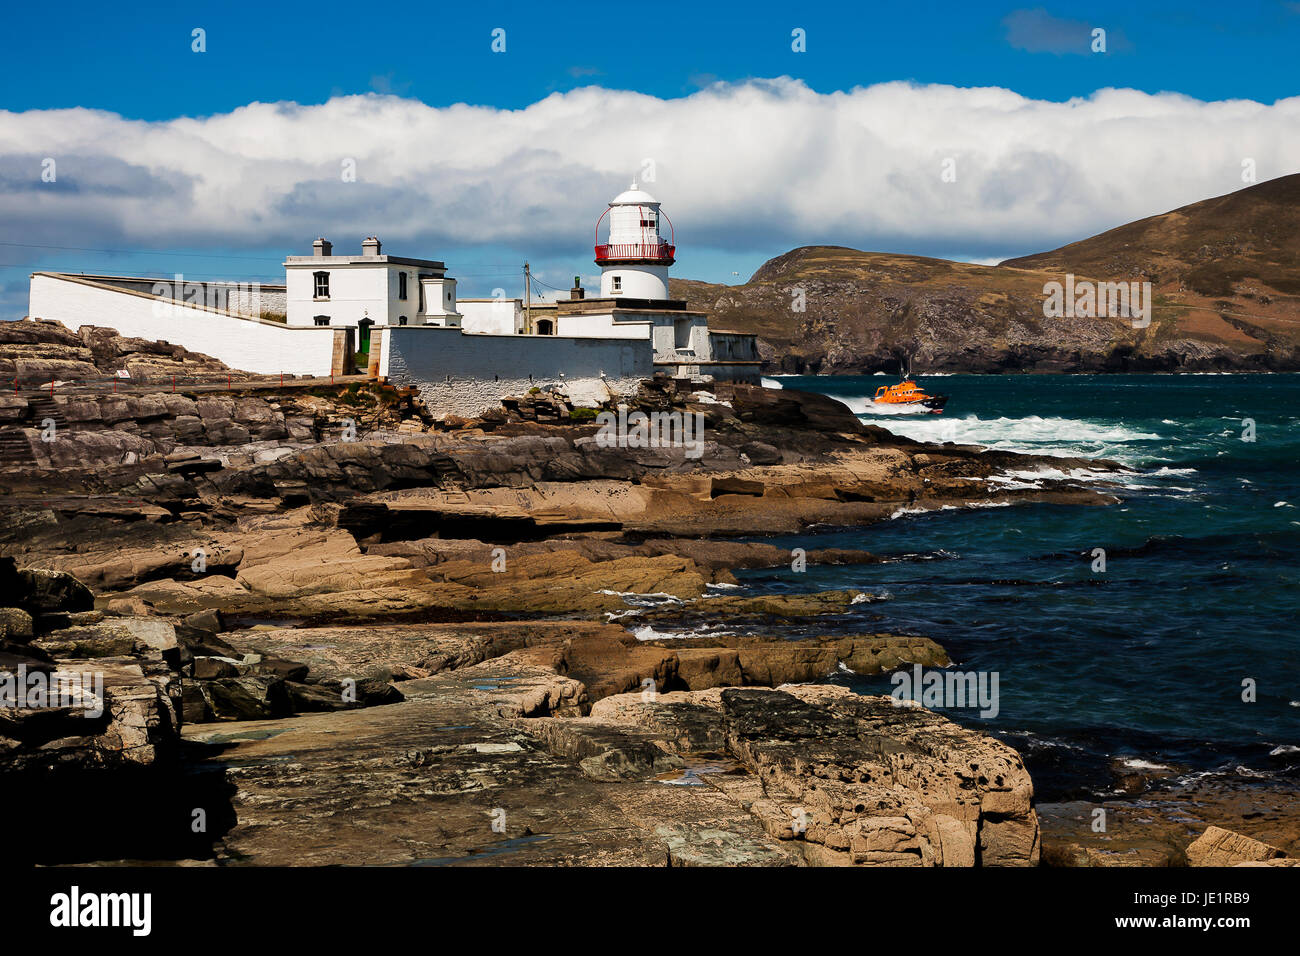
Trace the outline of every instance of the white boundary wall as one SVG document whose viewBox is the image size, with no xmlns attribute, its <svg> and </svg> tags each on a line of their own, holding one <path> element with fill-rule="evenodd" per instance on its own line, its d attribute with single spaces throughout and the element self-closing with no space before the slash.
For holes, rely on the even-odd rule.
<svg viewBox="0 0 1300 956">
<path fill-rule="evenodd" d="M 181 301 L 253 318 L 260 318 L 262 314 L 269 313 L 284 315 L 287 309 L 285 286 L 248 282 L 209 280 L 200 281 L 188 279 L 181 273 L 169 277 L 123 277 L 96 275 L 79 276 L 100 285 L 116 287 L 149 295 L 163 295 L 177 298 Z"/>
<path fill-rule="evenodd" d="M 30 317 L 56 320 L 74 332 L 83 324 L 112 328 L 125 336 L 165 341 L 214 357 L 232 368 L 258 374 L 330 375 L 336 330 L 328 327 L 293 328 L 279 323 L 239 317 L 159 299 L 151 295 L 96 285 L 93 281 L 37 273 L 31 279 L 29 310 Z"/>
<path fill-rule="evenodd" d="M 468 333 L 503 334 L 519 333 L 523 331 L 522 307 L 518 299 L 503 299 L 462 299 L 458 301 L 457 307 L 462 317 L 461 327 Z"/>
<path fill-rule="evenodd" d="M 560 385 L 575 404 L 593 406 L 617 396 L 634 394 L 639 383 L 653 375 L 653 356 L 645 340 L 605 340 L 556 336 L 478 334 L 427 326 L 374 329 L 372 336 L 381 336 L 379 374 L 397 385 L 417 385 L 422 400 L 435 415 L 473 416 L 499 405 L 502 396 L 522 396 L 532 387 Z"/>
</svg>

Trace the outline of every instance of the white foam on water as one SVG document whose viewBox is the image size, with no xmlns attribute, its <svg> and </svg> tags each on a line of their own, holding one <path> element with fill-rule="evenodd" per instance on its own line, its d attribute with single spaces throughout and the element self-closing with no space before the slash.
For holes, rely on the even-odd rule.
<svg viewBox="0 0 1300 956">
<path fill-rule="evenodd" d="M 1041 481 L 1031 480 L 1020 480 L 1009 473 L 1005 475 L 995 475 L 986 480 L 991 485 L 995 485 L 1004 490 L 1041 490 L 1042 486 Z"/>
<path fill-rule="evenodd" d="M 933 416 L 933 411 L 918 405 L 898 404 L 877 404 L 870 397 L 849 397 L 831 396 L 844 403 L 851 411 L 860 416 L 866 415 L 875 416 Z"/>
<path fill-rule="evenodd" d="M 955 441 L 960 444 L 976 444 L 998 450 L 1063 457 L 1108 457 L 1135 462 L 1139 450 L 1125 447 L 1137 442 L 1161 440 L 1161 435 L 1132 428 L 1122 424 L 1056 417 L 1040 417 L 981 419 L 973 415 L 957 418 L 928 415 L 894 419 L 888 411 L 892 420 L 882 425 L 895 434 L 925 442 Z M 873 418 L 880 411 L 862 399 L 863 414 Z"/>
<path fill-rule="evenodd" d="M 892 594 L 887 591 L 877 594 L 873 594 L 865 592 L 857 592 L 849 604 L 854 605 L 864 603 L 871 603 L 888 600 L 892 599 Z"/>
<path fill-rule="evenodd" d="M 922 413 L 904 406 L 904 410 L 876 405 L 867 397 L 839 398 L 865 422 L 877 424 L 898 435 L 929 443 L 954 442 L 958 444 L 980 445 L 995 450 L 1060 457 L 1109 458 L 1131 466 L 1140 466 L 1158 460 L 1155 449 L 1137 444 L 1164 440 L 1164 436 L 1116 422 L 1037 416 L 982 419 L 975 415 L 956 417 Z"/>
<path fill-rule="evenodd" d="M 689 631 L 658 631 L 649 625 L 642 625 L 631 632 L 639 641 L 644 641 L 660 639 L 695 639 L 707 637 L 726 636 L 731 635 L 735 632 L 719 629 L 715 626 L 709 626 Z"/>
<path fill-rule="evenodd" d="M 899 518 L 907 515 L 918 514 L 923 514 L 935 509 L 919 508 L 912 508 L 902 507 L 897 509 L 889 516 L 891 520 Z"/>
<path fill-rule="evenodd" d="M 761 387 L 773 389 L 783 389 L 783 384 L 776 379 L 764 376 L 760 378 Z"/>
<path fill-rule="evenodd" d="M 900 507 L 890 514 L 889 519 L 892 520 L 911 515 L 967 510 L 1011 507 L 1016 502 L 1010 501 L 974 501 L 959 505 L 946 504 L 936 508 L 918 508 Z"/>
<path fill-rule="evenodd" d="M 1166 765 L 1138 758 L 1125 758 L 1121 761 L 1124 766 L 1132 769 L 1147 770 L 1171 770 L 1172 768 Z"/>
<path fill-rule="evenodd" d="M 665 592 L 653 592 L 647 593 L 625 592 L 607 589 L 602 589 L 596 592 L 605 595 L 622 597 L 628 604 L 640 607 L 656 607 L 667 604 L 681 604 L 683 600 Z"/>
<path fill-rule="evenodd" d="M 628 607 L 626 610 L 604 612 L 606 617 L 610 622 L 638 613 L 644 609 L 683 604 L 682 600 L 673 595 L 661 592 L 640 594 L 633 592 L 624 592 L 608 589 L 601 589 L 596 593 L 620 597 Z"/>
<path fill-rule="evenodd" d="M 1084 468 L 1062 469 L 1046 467 L 1038 469 L 1022 470 L 1010 469 L 999 475 L 990 476 L 986 481 L 1003 489 L 1040 489 L 1043 481 L 1061 481 L 1066 480 L 1083 483 L 1107 483 L 1128 489 L 1186 493 L 1194 493 L 1196 488 L 1166 485 L 1145 480 L 1157 475 L 1171 475 L 1194 471 L 1194 469 L 1164 470 L 1146 474 L 1129 470 L 1110 472 Z"/>
</svg>

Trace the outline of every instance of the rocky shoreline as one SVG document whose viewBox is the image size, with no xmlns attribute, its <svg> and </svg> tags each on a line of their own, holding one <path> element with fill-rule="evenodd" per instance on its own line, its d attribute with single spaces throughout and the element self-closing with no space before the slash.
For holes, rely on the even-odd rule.
<svg viewBox="0 0 1300 956">
<path fill-rule="evenodd" d="M 554 391 L 520 396 L 481 421 L 434 420 L 415 395 L 372 383 L 291 388 L 232 378 L 225 389 L 142 387 L 122 395 L 72 387 L 0 397 L 0 576 L 6 584 L 0 650 L 4 668 L 103 674 L 102 713 L 22 706 L 0 712 L 0 769 L 26 796 L 14 813 L 69 812 L 76 791 L 85 828 L 28 848 L 39 862 L 100 862 L 143 858 L 240 864 L 1015 865 L 1096 863 L 1107 855 L 1080 848 L 1069 811 L 1041 814 L 1022 757 L 1008 745 L 931 712 L 822 683 L 838 669 L 865 674 L 950 664 L 940 639 L 818 629 L 873 594 L 855 591 L 731 594 L 735 569 L 788 566 L 796 586 L 799 563 L 874 563 L 872 553 L 827 548 L 799 554 L 741 537 L 886 521 L 901 510 L 998 505 L 1030 501 L 1102 505 L 1118 500 L 1110 491 L 1062 479 L 1010 490 L 990 478 L 1043 465 L 1039 458 L 955 445 L 924 445 L 863 424 L 839 402 L 813 394 L 724 384 L 707 393 L 673 380 L 646 381 L 634 403 L 638 410 L 702 415 L 707 439 L 698 458 L 680 448 L 603 447 L 592 420 Z M 5 352 L 17 364 L 70 332 L 16 322 Z M 1114 463 L 1052 459 L 1051 467 L 1119 470 Z M 96 349 L 139 347 L 95 335 Z M 115 794 L 85 810 L 85 792 Z M 197 357 L 214 383 L 226 374 Z"/>
</svg>

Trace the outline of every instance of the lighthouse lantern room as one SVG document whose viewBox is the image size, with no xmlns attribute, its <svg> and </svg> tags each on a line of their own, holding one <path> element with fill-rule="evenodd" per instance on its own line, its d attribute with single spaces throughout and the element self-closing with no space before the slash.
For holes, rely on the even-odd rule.
<svg viewBox="0 0 1300 956">
<path fill-rule="evenodd" d="M 670 220 L 670 240 L 662 239 L 660 232 L 660 203 L 633 182 L 630 188 L 613 199 L 597 223 L 597 244 L 595 248 L 595 262 L 602 267 L 600 294 L 602 298 L 621 297 L 645 300 L 667 300 L 669 296 L 668 269 L 674 263 L 675 241 Z M 599 245 L 600 222 L 609 216 L 607 242 Z"/>
</svg>

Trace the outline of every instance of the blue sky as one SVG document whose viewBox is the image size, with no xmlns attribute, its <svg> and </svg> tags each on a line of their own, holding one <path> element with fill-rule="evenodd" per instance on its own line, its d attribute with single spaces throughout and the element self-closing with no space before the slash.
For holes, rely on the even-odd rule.
<svg viewBox="0 0 1300 956">
<path fill-rule="evenodd" d="M 381 6 L 323 1 L 310 4 L 11 4 L 0 43 L 5 75 L 0 108 L 25 117 L 0 132 L 0 316 L 22 315 L 27 274 L 33 269 L 277 276 L 279 259 L 321 232 L 377 232 L 402 241 L 396 252 L 444 258 L 470 295 L 513 282 L 514 266 L 528 256 L 552 284 L 567 287 L 573 273 L 594 274 L 584 230 L 640 160 L 635 150 L 617 158 L 564 152 L 566 125 L 530 126 L 528 108 L 559 93 L 561 103 L 601 102 L 636 112 L 640 101 L 588 100 L 574 90 L 631 91 L 674 104 L 697 121 L 707 99 L 744 114 L 750 82 L 786 76 L 802 85 L 775 98 L 837 110 L 841 92 L 902 80 L 928 91 L 920 109 L 951 99 L 938 87 L 997 88 L 1050 105 L 1113 88 L 1182 95 L 1204 103 L 1241 99 L 1267 105 L 1297 95 L 1300 3 L 1256 0 L 1234 3 L 881 4 L 691 3 L 557 5 L 525 3 L 420 4 L 390 14 Z M 804 217 L 771 198 L 782 171 L 766 169 L 768 150 L 748 145 L 726 161 L 730 213 L 710 204 L 702 165 L 679 159 L 661 135 L 652 139 L 665 173 L 652 188 L 684 229 L 678 275 L 724 282 L 746 277 L 764 260 L 805 242 L 827 242 L 982 261 L 1031 252 L 1157 211 L 1132 196 L 1175 204 L 1237 189 L 1237 156 L 1263 154 L 1260 179 L 1291 172 L 1273 128 L 1291 115 L 1227 119 L 1205 164 L 1173 171 L 1178 188 L 1147 190 L 1132 181 L 1179 159 L 1179 136 L 1196 136 L 1197 120 L 1175 102 L 1165 139 L 1133 143 L 1152 166 L 1111 170 L 1128 191 L 1107 203 L 1106 170 L 1060 171 L 1061 160 L 1027 160 L 1024 143 L 1000 153 L 1001 179 L 982 167 L 978 191 L 958 202 L 1003 209 L 1008 182 L 1076 196 L 1041 219 L 992 220 L 986 233 L 947 222 L 941 212 L 877 217 L 881 207 L 915 201 L 897 170 L 880 172 L 859 216 Z M 267 199 L 271 211 L 294 208 L 294 227 L 279 232 L 270 214 L 242 232 L 222 222 L 222 209 L 158 199 L 156 220 L 137 204 L 149 195 L 191 190 L 215 172 L 171 141 L 157 163 L 139 148 L 150 131 L 182 118 L 218 118 L 257 102 L 322 106 L 297 135 L 310 136 L 331 116 L 322 105 L 359 93 L 375 116 L 355 148 L 381 154 L 391 117 L 408 115 L 394 98 L 434 108 L 412 122 L 470 136 L 456 103 L 484 107 L 503 125 L 524 123 L 512 164 L 492 175 L 535 175 L 540 194 L 581 198 L 570 206 L 501 189 L 484 202 L 498 220 L 516 217 L 527 229 L 475 229 L 440 200 L 437 189 L 484 195 L 464 167 L 490 164 L 492 154 L 440 164 L 430 146 L 421 166 L 389 170 L 364 199 L 320 198 L 319 230 L 303 209 L 323 194 L 305 177 Z M 838 135 L 781 163 L 854 165 L 836 149 L 861 149 L 863 166 L 882 161 Z M 263 117 L 239 157 L 266 164 L 247 173 L 250 187 L 287 160 L 260 156 L 256 138 L 290 135 Z M 66 157 L 57 202 L 30 177 L 33 160 Z M 57 112 L 77 107 L 117 114 L 93 144 L 77 138 L 86 118 Z M 439 186 L 417 200 L 428 222 L 397 221 L 404 195 L 420 193 L 420 177 Z M 1124 117 L 1122 103 L 1094 121 L 1108 131 Z M 1107 51 L 1098 55 L 1089 47 L 1093 27 L 1106 29 Z M 767 131 L 772 138 L 803 136 L 796 122 Z M 757 163 L 752 197 L 735 187 Z M 806 52 L 793 52 L 791 30 L 806 30 Z M 193 29 L 206 31 L 206 52 L 192 52 Z M 490 49 L 495 28 L 505 29 L 505 54 Z M 979 143 L 935 146 L 969 157 Z M 907 139 L 910 117 L 904 110 L 893 138 Z M 754 108 L 754 123 L 767 122 L 769 103 Z M 1060 129 L 1043 106 L 1043 130 Z M 852 110 L 881 108 L 874 98 Z M 411 145 L 394 138 L 394 155 Z M 732 91 L 710 100 L 709 88 Z"/>
<path fill-rule="evenodd" d="M 1108 86 L 1177 91 L 1201 99 L 1249 98 L 1267 102 L 1296 94 L 1294 59 L 1300 37 L 1300 3 L 1253 0 L 1241 2 L 1102 2 L 1053 4 L 889 3 L 791 4 L 787 2 L 608 4 L 496 3 L 403 5 L 399 16 L 355 1 L 318 0 L 309 5 L 265 3 L 66 3 L 55 14 L 38 4 L 11 4 L 0 44 L 6 66 L 4 105 L 8 110 L 82 106 L 111 110 L 136 119 L 165 119 L 222 112 L 255 100 L 319 103 L 338 93 L 394 92 L 438 106 L 461 102 L 519 109 L 551 93 L 593 83 L 666 97 L 686 95 L 708 81 L 792 75 L 822 93 L 897 79 L 965 86 L 1002 86 L 1034 98 L 1062 100 Z M 1088 35 L 1071 44 L 1071 24 L 1107 28 L 1110 50 L 1104 58 L 1086 54 Z M 189 33 L 197 26 L 207 30 L 207 56 L 193 56 Z M 808 31 L 807 53 L 794 54 L 789 33 L 797 26 Z M 507 57 L 492 54 L 490 32 L 506 29 Z"/>
</svg>

